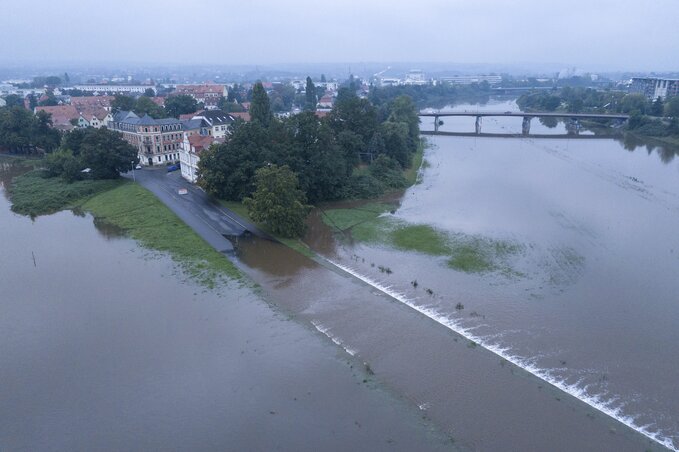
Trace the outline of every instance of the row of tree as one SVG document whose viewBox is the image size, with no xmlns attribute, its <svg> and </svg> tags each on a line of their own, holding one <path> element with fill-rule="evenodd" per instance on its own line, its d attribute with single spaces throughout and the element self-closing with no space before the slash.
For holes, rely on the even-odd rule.
<svg viewBox="0 0 679 452">
<path fill-rule="evenodd" d="M 114 179 L 119 177 L 121 172 L 126 172 L 138 163 L 137 150 L 123 139 L 120 133 L 103 128 L 87 128 L 83 129 L 76 129 L 63 135 L 60 147 L 46 156 L 47 175 L 54 177 L 60 176 L 69 182 L 84 178 L 99 179 Z"/>
<path fill-rule="evenodd" d="M 152 96 L 145 95 L 136 98 L 124 95 L 116 95 L 111 104 L 113 111 L 131 111 L 140 116 L 148 115 L 156 119 L 171 117 L 177 118 L 181 115 L 195 112 L 203 106 L 197 103 L 195 99 L 189 95 L 175 95 L 165 98 L 163 107 L 153 101 Z"/>
<path fill-rule="evenodd" d="M 564 87 L 563 89 L 549 92 L 534 92 L 525 94 L 519 97 L 517 102 L 522 110 L 559 111 L 574 113 L 586 112 L 639 114 L 660 117 L 664 116 L 671 117 L 679 117 L 679 96 L 674 96 L 665 101 L 660 98 L 654 99 L 648 99 L 643 94 L 606 90 L 598 90 L 590 88 L 580 88 Z"/>
<path fill-rule="evenodd" d="M 322 120 L 311 110 L 286 118 L 278 119 L 272 114 L 271 102 L 260 82 L 254 86 L 250 110 L 251 122 L 236 121 L 228 141 L 201 154 L 199 184 L 210 193 L 224 199 L 242 201 L 247 198 L 250 206 L 268 205 L 278 210 L 279 205 L 259 201 L 257 193 L 262 193 L 260 182 L 265 180 L 272 187 L 279 183 L 269 178 L 284 177 L 295 182 L 302 196 L 296 199 L 299 205 L 343 198 L 375 196 L 390 187 L 402 187 L 405 183 L 401 170 L 410 166 L 413 154 L 419 145 L 419 120 L 414 103 L 406 96 L 396 98 L 383 108 L 379 109 L 366 99 L 359 98 L 349 87 L 340 89 L 332 112 Z M 305 215 L 305 210 L 300 207 L 295 213 Z M 295 235 L 287 229 L 284 235 Z M 297 220 L 285 224 L 300 224 Z M 265 216 L 267 212 L 254 212 Z"/>
<path fill-rule="evenodd" d="M 30 111 L 18 105 L 0 107 L 0 149 L 11 153 L 26 154 L 40 152 L 51 152 L 59 146 L 60 140 L 60 133 L 52 127 L 50 115 L 40 111 L 35 115 Z"/>
</svg>

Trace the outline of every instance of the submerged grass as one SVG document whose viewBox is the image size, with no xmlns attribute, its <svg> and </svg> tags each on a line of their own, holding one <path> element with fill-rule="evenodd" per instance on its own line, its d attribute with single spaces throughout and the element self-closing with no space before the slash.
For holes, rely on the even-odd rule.
<svg viewBox="0 0 679 452">
<path fill-rule="evenodd" d="M 66 209 L 77 208 L 91 212 L 98 221 L 118 228 L 146 248 L 169 253 L 185 272 L 189 276 L 208 288 L 212 288 L 225 279 L 241 279 L 241 274 L 230 261 L 210 246 L 151 193 L 140 186 L 131 182 L 122 180 L 85 180 L 68 184 L 60 178 L 45 178 L 43 171 L 31 171 L 16 178 L 10 189 L 14 212 L 32 216 L 45 215 Z"/>
<path fill-rule="evenodd" d="M 507 276 L 522 276 L 519 272 L 514 271 L 508 263 L 509 258 L 521 251 L 522 247 L 514 243 L 463 234 L 449 234 L 427 225 L 413 225 L 394 220 L 381 214 L 392 208 L 387 203 L 377 206 L 374 204 L 352 209 L 331 209 L 324 212 L 323 220 L 327 225 L 344 234 L 349 233 L 355 241 L 379 243 L 406 251 L 412 251 L 430 255 L 448 257 L 446 263 L 450 268 L 467 273 L 480 273 L 498 271 Z"/>
<path fill-rule="evenodd" d="M 119 180 L 85 180 L 69 183 L 58 177 L 47 178 L 44 170 L 33 170 L 15 178 L 9 190 L 12 201 L 12 210 L 23 215 L 35 216 L 51 214 L 64 209 L 75 207 L 85 199 L 99 193 L 120 186 L 123 182 Z"/>
<path fill-rule="evenodd" d="M 131 237 L 141 243 L 144 247 L 169 253 L 188 275 L 211 289 L 225 276 L 232 279 L 240 279 L 241 275 L 237 268 L 226 258 L 209 245 L 152 194 L 137 184 L 127 182 L 113 189 L 99 194 L 82 203 L 80 207 L 90 212 L 99 219 L 122 229 Z"/>
</svg>

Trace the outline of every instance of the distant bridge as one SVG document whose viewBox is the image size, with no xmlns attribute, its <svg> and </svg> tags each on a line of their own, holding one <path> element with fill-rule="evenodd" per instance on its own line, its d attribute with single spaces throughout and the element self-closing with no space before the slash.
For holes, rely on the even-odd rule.
<svg viewBox="0 0 679 452">
<path fill-rule="evenodd" d="M 475 125 L 475 135 L 482 135 L 481 130 L 481 119 L 484 117 L 519 117 L 523 118 L 522 129 L 522 135 L 530 135 L 530 123 L 532 119 L 536 117 L 559 118 L 566 118 L 571 121 L 577 134 L 580 119 L 598 119 L 615 120 L 621 122 L 625 121 L 629 119 L 629 115 L 623 114 L 576 113 L 546 112 L 513 112 L 509 111 L 503 112 L 491 112 L 487 111 L 469 112 L 445 112 L 419 113 L 420 117 L 434 117 L 434 134 L 439 133 L 440 117 L 446 117 L 463 116 L 476 118 Z M 483 136 L 487 136 L 491 134 L 483 134 Z"/>
</svg>

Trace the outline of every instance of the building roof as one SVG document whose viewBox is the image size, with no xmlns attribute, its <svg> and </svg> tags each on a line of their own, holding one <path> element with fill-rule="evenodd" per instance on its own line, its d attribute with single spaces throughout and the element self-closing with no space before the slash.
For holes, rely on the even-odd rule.
<svg viewBox="0 0 679 452">
<path fill-rule="evenodd" d="M 245 121 L 245 122 L 249 122 L 251 120 L 250 113 L 246 112 L 233 112 L 229 113 L 232 117 L 241 119 Z"/>
<path fill-rule="evenodd" d="M 122 122 L 128 120 L 128 119 L 139 118 L 134 112 L 121 110 L 117 112 L 114 116 L 114 121 L 117 122 Z"/>
<path fill-rule="evenodd" d="M 91 107 L 100 107 L 105 109 L 110 110 L 111 106 L 111 102 L 115 99 L 113 96 L 70 96 L 70 103 L 75 106 L 78 110 L 82 110 Z"/>
<path fill-rule="evenodd" d="M 59 105 L 57 106 L 42 106 L 36 107 L 35 112 L 42 111 L 51 114 L 52 123 L 55 128 L 62 130 L 70 130 L 74 127 L 70 120 L 79 118 L 79 113 L 75 107 L 71 105 Z"/>
<path fill-rule="evenodd" d="M 229 124 L 233 122 L 235 118 L 231 114 L 223 112 L 222 110 L 206 110 L 193 118 L 203 118 L 212 126 L 218 125 Z"/>
<path fill-rule="evenodd" d="M 181 121 L 182 123 L 182 129 L 185 130 L 195 130 L 199 129 L 203 127 L 207 127 L 209 126 L 205 121 L 205 120 L 201 118 L 196 118 L 198 119 L 190 119 Z"/>
<path fill-rule="evenodd" d="M 204 150 L 210 147 L 213 143 L 218 142 L 223 142 L 223 140 L 216 139 L 210 135 L 193 135 L 188 138 L 192 152 L 196 154 L 200 154 Z"/>
</svg>

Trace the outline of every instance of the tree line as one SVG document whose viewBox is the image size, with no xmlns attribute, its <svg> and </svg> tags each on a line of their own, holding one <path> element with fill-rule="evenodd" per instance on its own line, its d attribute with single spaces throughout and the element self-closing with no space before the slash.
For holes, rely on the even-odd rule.
<svg viewBox="0 0 679 452">
<path fill-rule="evenodd" d="M 571 113 L 591 112 L 596 113 L 620 113 L 629 114 L 630 118 L 626 126 L 627 130 L 643 135 L 660 137 L 669 136 L 679 136 L 679 95 L 664 100 L 660 98 L 654 99 L 649 99 L 642 94 L 607 90 L 598 90 L 590 88 L 581 88 L 565 87 L 560 90 L 556 90 L 549 92 L 534 92 L 524 94 L 518 98 L 517 103 L 523 111 L 561 111 Z"/>
<path fill-rule="evenodd" d="M 223 199 L 246 202 L 249 206 L 269 206 L 272 211 L 281 207 L 257 198 L 271 196 L 271 189 L 263 190 L 263 184 L 270 187 L 287 186 L 300 195 L 295 201 L 298 208 L 293 209 L 298 216 L 306 216 L 306 204 L 339 199 L 373 197 L 390 188 L 403 187 L 406 183 L 401 171 L 409 166 L 419 144 L 419 120 L 415 105 L 409 97 L 400 95 L 379 109 L 367 99 L 358 97 L 351 88 L 340 88 L 333 110 L 325 118 L 320 118 L 311 110 L 285 118 L 276 118 L 273 114 L 270 99 L 260 82 L 253 87 L 250 110 L 251 122 L 236 121 L 226 142 L 203 152 L 199 164 L 199 183 L 206 191 Z M 294 236 L 301 232 L 294 228 L 279 232 Z M 303 223 L 289 219 L 281 223 L 299 225 Z M 255 215 L 267 213 L 255 211 Z M 268 224 L 276 232 L 274 224 Z"/>
</svg>

